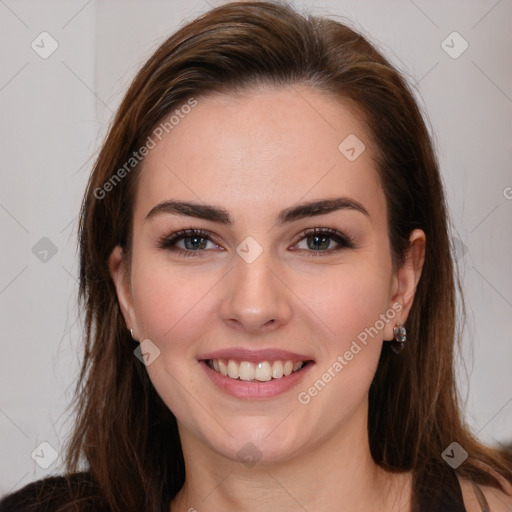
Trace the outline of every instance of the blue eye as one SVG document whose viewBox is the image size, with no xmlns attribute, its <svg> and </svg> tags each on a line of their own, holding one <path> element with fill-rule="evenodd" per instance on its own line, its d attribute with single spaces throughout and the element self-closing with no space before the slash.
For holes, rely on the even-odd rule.
<svg viewBox="0 0 512 512">
<path fill-rule="evenodd" d="M 313 228 L 305 231 L 296 237 L 296 241 L 290 250 L 295 251 L 300 250 L 314 256 L 328 254 L 346 248 L 354 248 L 355 246 L 351 238 L 335 230 L 328 228 Z M 158 243 L 158 248 L 171 251 L 179 255 L 188 256 L 201 256 L 205 254 L 205 251 L 216 250 L 224 250 L 212 240 L 212 234 L 204 230 L 191 228 L 181 230 L 161 238 Z M 301 246 L 305 241 L 306 246 Z"/>
<path fill-rule="evenodd" d="M 217 249 L 220 247 L 211 240 L 211 234 L 203 230 L 195 229 L 186 229 L 174 233 L 169 236 L 165 236 L 161 238 L 158 244 L 158 248 L 170 250 L 188 256 L 195 256 L 207 249 Z M 208 244 L 212 244 L 214 247 L 208 247 Z M 181 247 L 177 244 L 182 243 Z"/>
<path fill-rule="evenodd" d="M 349 237 L 335 230 L 328 228 L 314 228 L 305 231 L 300 237 L 296 245 L 299 250 L 303 250 L 315 254 L 321 254 L 330 253 L 345 248 L 354 248 L 353 240 Z M 307 247 L 300 247 L 300 244 L 305 241 Z"/>
</svg>

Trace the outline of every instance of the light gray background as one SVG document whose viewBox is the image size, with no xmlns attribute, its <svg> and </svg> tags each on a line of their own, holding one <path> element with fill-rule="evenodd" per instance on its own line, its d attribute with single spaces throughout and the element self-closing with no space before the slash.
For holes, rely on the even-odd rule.
<svg viewBox="0 0 512 512">
<path fill-rule="evenodd" d="M 1 144 L 0 234 L 3 251 L 0 269 L 1 344 L 0 371 L 0 495 L 61 470 L 60 448 L 71 424 L 64 413 L 72 392 L 80 355 L 80 323 L 75 305 L 77 278 L 76 228 L 81 196 L 97 150 L 110 119 L 134 73 L 155 48 L 186 19 L 190 19 L 218 3 L 202 1 L 113 1 L 102 3 L 91 1 L 26 1 L 0 0 L 1 68 L 0 80 Z M 317 13 L 349 18 L 355 27 L 367 34 L 410 79 L 428 116 L 434 133 L 455 230 L 457 253 L 465 288 L 469 314 L 464 337 L 464 363 L 460 363 L 461 394 L 467 402 L 467 420 L 478 436 L 491 443 L 512 441 L 511 331 L 512 323 L 512 222 L 511 126 L 512 112 L 512 4 L 511 0 L 451 1 L 442 0 L 358 1 L 295 2 Z M 446 53 L 440 44 L 455 30 L 470 44 L 467 50 L 455 60 Z M 30 46 L 43 30 L 49 32 L 59 45 L 53 54 L 44 60 Z M 42 441 L 48 442 L 59 455 L 53 464 L 44 470 L 30 456 Z M 31 250 L 42 237 L 50 238 L 58 253 L 43 263 Z M 448 44 L 460 50 L 460 39 Z"/>
</svg>

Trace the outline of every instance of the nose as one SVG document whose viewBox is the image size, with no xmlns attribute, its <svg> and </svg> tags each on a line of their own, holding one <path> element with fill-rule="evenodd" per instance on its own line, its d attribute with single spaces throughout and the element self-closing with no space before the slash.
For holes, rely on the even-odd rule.
<svg viewBox="0 0 512 512">
<path fill-rule="evenodd" d="M 236 255 L 233 269 L 227 277 L 224 290 L 220 313 L 224 322 L 232 328 L 251 333 L 261 333 L 273 331 L 288 323 L 292 316 L 292 307 L 290 301 L 292 294 L 284 283 L 277 266 L 270 261 L 271 257 L 264 251 L 255 261 L 248 263 Z"/>
</svg>

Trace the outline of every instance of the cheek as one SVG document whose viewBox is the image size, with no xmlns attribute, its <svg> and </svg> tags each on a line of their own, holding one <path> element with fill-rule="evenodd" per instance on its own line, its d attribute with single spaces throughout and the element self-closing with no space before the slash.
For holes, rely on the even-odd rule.
<svg viewBox="0 0 512 512">
<path fill-rule="evenodd" d="M 205 320 L 208 293 L 214 288 L 216 281 L 215 276 L 204 273 L 200 275 L 192 270 L 188 271 L 167 265 L 155 265 L 147 264 L 141 267 L 136 276 L 132 281 L 134 306 L 141 334 L 166 350 L 179 350 L 194 334 Z"/>
<path fill-rule="evenodd" d="M 312 309 L 322 322 L 324 336 L 318 341 L 324 344 L 324 354 L 314 373 L 297 391 L 297 400 L 311 418 L 323 418 L 324 428 L 328 430 L 336 427 L 337 422 L 347 420 L 360 408 L 366 405 L 365 399 L 377 368 L 381 351 L 385 321 L 388 296 L 387 275 L 382 267 L 367 267 L 363 270 L 347 266 L 334 277 L 316 282 L 322 290 L 311 303 Z"/>
<path fill-rule="evenodd" d="M 193 410 L 207 423 L 210 418 L 200 416 L 203 412 L 197 409 L 197 396 L 192 390 L 197 388 L 196 358 L 198 350 L 198 341 L 207 336 L 211 326 L 211 302 L 219 276 L 198 275 L 198 271 L 174 267 L 167 264 L 152 265 L 146 262 L 140 269 L 132 281 L 134 306 L 141 339 L 148 339 L 159 348 L 159 356 L 146 369 L 155 389 L 172 412 L 192 430 L 197 431 L 197 422 L 190 419 L 194 417 Z"/>
<path fill-rule="evenodd" d="M 317 315 L 331 335 L 333 348 L 337 349 L 341 348 L 361 333 L 377 324 L 378 331 L 382 330 L 382 322 L 378 322 L 380 315 L 385 313 L 389 299 L 389 282 L 387 270 L 380 265 L 368 265 L 361 267 L 354 265 L 348 265 L 341 268 L 336 272 L 331 272 L 311 283 L 304 283 L 303 296 L 308 297 L 306 301 L 311 310 Z M 373 336 L 382 339 L 383 333 L 379 332 L 379 336 Z"/>
<path fill-rule="evenodd" d="M 322 415 L 322 411 L 337 409 L 342 403 L 345 410 L 344 415 L 350 416 L 361 404 L 367 393 L 378 365 L 386 325 L 393 322 L 394 310 L 387 314 L 389 305 L 389 280 L 391 265 L 377 258 L 373 261 L 368 260 L 341 267 L 324 278 L 315 281 L 314 294 L 310 292 L 311 308 L 321 321 L 316 323 L 323 326 L 323 337 L 318 341 L 324 345 L 323 358 L 311 379 L 300 388 L 298 396 L 299 403 L 312 405 L 307 407 L 310 412 Z M 336 418 L 332 418 L 333 425 Z"/>
</svg>

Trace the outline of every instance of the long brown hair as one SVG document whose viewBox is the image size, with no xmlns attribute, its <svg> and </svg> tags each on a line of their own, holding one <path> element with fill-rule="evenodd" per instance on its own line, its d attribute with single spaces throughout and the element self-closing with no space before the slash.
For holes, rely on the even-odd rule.
<svg viewBox="0 0 512 512">
<path fill-rule="evenodd" d="M 477 442 L 464 423 L 455 384 L 453 363 L 456 340 L 456 278 L 451 254 L 445 198 L 429 133 L 413 95 L 401 75 L 363 36 L 337 21 L 299 14 L 289 6 L 263 2 L 240 2 L 219 6 L 183 27 L 160 46 L 135 77 L 117 113 L 91 175 L 82 206 L 79 230 L 80 258 L 80 301 L 85 311 L 85 354 L 76 392 L 76 425 L 67 447 L 67 470 L 72 473 L 86 468 L 102 500 L 114 511 L 168 511 L 170 501 L 184 484 L 185 467 L 175 418 L 158 396 L 144 367 L 132 352 L 137 345 L 131 339 L 122 316 L 108 266 L 108 257 L 117 244 L 130 256 L 133 200 L 140 163 L 127 164 L 162 120 L 191 99 L 214 92 L 228 93 L 259 85 L 291 86 L 302 84 L 350 103 L 363 117 L 377 148 L 374 155 L 381 185 L 387 198 L 390 240 L 395 268 L 402 263 L 411 230 L 421 228 L 427 239 L 424 268 L 406 326 L 410 343 L 398 357 L 385 344 L 369 394 L 369 442 L 374 462 L 392 471 L 414 471 L 415 492 L 443 484 L 435 481 L 449 467 L 440 455 L 455 440 L 470 456 L 457 470 L 457 474 L 498 488 L 500 480 L 482 467 L 489 467 L 512 483 L 512 472 L 504 455 Z"/>
</svg>

